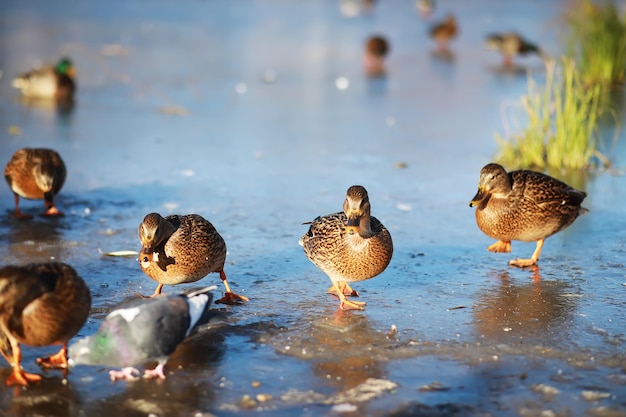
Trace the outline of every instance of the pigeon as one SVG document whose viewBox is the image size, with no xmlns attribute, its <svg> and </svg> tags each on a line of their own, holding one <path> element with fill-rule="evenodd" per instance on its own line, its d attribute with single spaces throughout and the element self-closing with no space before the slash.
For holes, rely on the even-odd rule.
<svg viewBox="0 0 626 417">
<path fill-rule="evenodd" d="M 79 340 L 69 347 L 69 366 L 84 365 L 96 365 L 124 368 L 120 371 L 112 370 L 108 373 L 113 381 L 120 379 L 133 380 L 138 378 L 140 371 L 134 367 L 155 360 L 158 365 L 153 369 L 145 369 L 143 377 L 147 379 L 156 378 L 165 379 L 164 367 L 169 357 L 180 343 L 199 325 L 208 321 L 208 308 L 213 298 L 211 291 L 215 290 L 217 286 L 211 286 L 186 294 L 182 293 L 163 295 L 143 300 L 135 306 L 113 310 L 104 320 L 97 333 Z"/>
</svg>

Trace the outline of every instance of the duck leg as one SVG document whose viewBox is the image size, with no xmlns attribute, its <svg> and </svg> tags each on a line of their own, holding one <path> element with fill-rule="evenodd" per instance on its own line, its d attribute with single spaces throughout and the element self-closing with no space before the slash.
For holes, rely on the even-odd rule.
<svg viewBox="0 0 626 417">
<path fill-rule="evenodd" d="M 53 197 L 50 191 L 49 193 L 45 193 L 44 197 L 46 210 L 42 215 L 48 217 L 60 217 L 64 216 L 64 214 L 58 210 L 56 206 L 54 204 Z"/>
<path fill-rule="evenodd" d="M 487 250 L 491 252 L 503 253 L 507 253 L 511 252 L 511 241 L 507 241 L 499 240 L 493 244 L 488 247 Z"/>
<path fill-rule="evenodd" d="M 221 279 L 225 287 L 226 291 L 224 297 L 221 298 L 215 301 L 216 304 L 226 304 L 231 305 L 238 304 L 249 301 L 247 297 L 233 293 L 228 283 L 226 275 L 223 270 L 219 271 L 220 275 L 220 279 Z"/>
<path fill-rule="evenodd" d="M 513 266 L 522 267 L 527 267 L 531 266 L 536 265 L 538 260 L 544 243 L 544 239 L 539 239 L 537 242 L 535 251 L 530 259 L 526 259 L 522 258 L 516 259 L 509 261 L 509 265 Z"/>
<path fill-rule="evenodd" d="M 338 282 L 338 285 L 344 295 L 349 296 L 358 297 L 359 293 L 351 288 L 348 283 L 344 282 Z M 336 285 L 332 285 L 327 291 L 328 294 L 332 294 L 337 295 Z"/>
<path fill-rule="evenodd" d="M 13 353 L 13 357 L 12 361 L 13 369 L 12 374 L 7 378 L 6 383 L 7 386 L 12 386 L 19 385 L 24 386 L 41 381 L 42 378 L 41 375 L 29 373 L 25 372 L 21 367 L 21 351 L 18 343 L 11 340 L 11 345 Z"/>
<path fill-rule="evenodd" d="M 31 215 L 25 214 L 20 211 L 19 206 L 19 195 L 15 193 L 14 194 L 15 206 L 15 210 L 12 216 L 17 219 L 24 220 L 32 219 L 34 217 Z"/>
<path fill-rule="evenodd" d="M 364 310 L 366 303 L 364 302 L 347 300 L 344 294 L 344 289 L 342 289 L 342 283 L 334 282 L 335 291 L 340 300 L 340 310 Z"/>
<path fill-rule="evenodd" d="M 68 369 L 67 352 L 67 342 L 65 342 L 62 347 L 60 351 L 53 355 L 45 358 L 37 358 L 36 363 L 41 367 L 45 369 L 57 368 L 58 369 Z"/>
</svg>

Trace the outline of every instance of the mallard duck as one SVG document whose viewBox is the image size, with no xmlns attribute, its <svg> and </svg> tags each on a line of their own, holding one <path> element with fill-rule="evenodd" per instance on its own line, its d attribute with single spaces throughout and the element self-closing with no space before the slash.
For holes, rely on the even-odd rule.
<svg viewBox="0 0 626 417">
<path fill-rule="evenodd" d="M 430 29 L 429 34 L 431 38 L 435 41 L 437 45 L 437 49 L 440 51 L 448 51 L 448 45 L 458 34 L 458 25 L 455 16 L 450 14 L 442 21 L 433 25 Z"/>
<path fill-rule="evenodd" d="M 512 239 L 527 242 L 536 241 L 536 248 L 531 258 L 510 260 L 509 265 L 524 267 L 535 265 L 539 258 L 545 239 L 572 224 L 580 214 L 588 211 L 580 206 L 586 196 L 585 192 L 579 191 L 560 181 L 542 173 L 525 170 L 514 171 L 507 173 L 500 164 L 491 163 L 483 167 L 480 173 L 478 191 L 470 203 L 470 207 L 476 207 L 476 220 L 479 228 L 487 235 L 499 241 L 486 248 L 492 252 L 510 252 Z"/>
<path fill-rule="evenodd" d="M 356 185 L 348 188 L 342 211 L 317 218 L 311 223 L 308 231 L 299 242 L 309 260 L 329 276 L 334 285 L 327 292 L 337 294 L 340 300 L 340 309 L 345 310 L 356 309 L 363 310 L 366 303 L 346 300 L 346 295 L 358 296 L 358 292 L 354 291 L 348 283 L 373 278 L 384 271 L 392 258 L 393 246 L 390 233 L 380 221 L 370 215 L 370 204 L 368 194 L 364 187 Z"/>
<path fill-rule="evenodd" d="M 364 65 L 366 74 L 373 77 L 385 75 L 385 66 L 384 61 L 388 54 L 390 49 L 390 45 L 386 38 L 380 35 L 376 35 L 368 38 L 365 45 L 364 58 Z"/>
<path fill-rule="evenodd" d="M 142 245 L 139 256 L 139 263 L 143 272 L 149 277 L 159 283 L 152 297 L 161 293 L 163 285 L 174 285 L 195 282 L 212 272 L 218 272 L 226 290 L 225 296 L 215 302 L 232 305 L 239 302 L 250 301 L 247 297 L 233 293 L 228 283 L 224 268 L 227 251 L 225 241 L 212 224 L 201 216 L 196 214 L 180 215 L 171 215 L 164 218 L 159 213 L 149 213 L 143 220 L 138 229 L 139 238 Z"/>
<path fill-rule="evenodd" d="M 13 216 L 19 219 L 31 219 L 31 215 L 21 213 L 19 207 L 19 197 L 30 199 L 44 199 L 46 210 L 42 215 L 47 216 L 63 216 L 63 213 L 58 210 L 54 203 L 54 196 L 59 192 L 63 185 L 67 174 L 66 167 L 59 154 L 54 150 L 42 148 L 24 148 L 15 152 L 12 158 L 5 167 L 5 178 L 14 195 L 15 203 L 15 209 Z"/>
<path fill-rule="evenodd" d="M 157 366 L 153 369 L 145 369 L 143 377 L 147 379 L 154 378 L 165 379 L 164 367 L 169 357 L 180 343 L 200 324 L 206 321 L 208 308 L 212 299 L 211 291 L 217 287 L 212 286 L 187 294 L 171 294 L 152 298 L 132 307 L 116 309 L 106 317 L 95 334 L 79 340 L 71 345 L 68 353 L 70 366 L 81 365 L 96 365 L 116 367 L 123 367 L 121 371 L 110 370 L 109 375 L 112 380 L 122 379 L 133 380 L 140 372 L 134 367 L 156 360 Z"/>
<path fill-rule="evenodd" d="M 491 49 L 498 50 L 503 55 L 504 65 L 509 67 L 513 65 L 513 58 L 518 55 L 523 55 L 531 53 L 535 53 L 545 60 L 546 56 L 537 45 L 526 40 L 518 34 L 513 32 L 509 32 L 507 33 L 499 33 L 491 34 L 486 37 L 486 46 Z"/>
<path fill-rule="evenodd" d="M 42 376 L 25 372 L 21 367 L 21 357 L 20 344 L 38 347 L 59 344 L 63 346 L 57 354 L 44 358 L 38 358 L 37 363 L 44 368 L 58 368 L 67 369 L 67 359 L 66 355 L 68 341 L 77 334 L 87 319 L 91 303 L 90 291 L 84 281 L 70 265 L 52 262 L 17 266 L 9 265 L 0 269 L 0 333 L 9 340 L 11 353 L 6 351 L 2 353 L 13 367 L 13 371 L 6 381 L 7 386 L 26 385 L 40 381 Z"/>
<path fill-rule="evenodd" d="M 44 67 L 29 71 L 17 77 L 13 81 L 13 87 L 20 90 L 24 97 L 40 99 L 55 99 L 59 101 L 72 101 L 76 90 L 75 74 L 75 70 L 69 58 L 63 58 L 53 67 Z"/>
</svg>

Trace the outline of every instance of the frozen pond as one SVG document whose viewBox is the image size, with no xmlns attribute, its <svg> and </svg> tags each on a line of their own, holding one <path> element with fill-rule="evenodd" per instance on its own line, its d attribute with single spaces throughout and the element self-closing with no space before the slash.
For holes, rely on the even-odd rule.
<svg viewBox="0 0 626 417">
<path fill-rule="evenodd" d="M 251 298 L 245 306 L 215 306 L 217 318 L 179 348 L 170 359 L 166 381 L 111 382 L 104 367 L 77 367 L 64 380 L 60 372 L 48 372 L 42 384 L 24 389 L 0 388 L 0 415 L 101 416 L 196 416 L 263 412 L 270 415 L 609 416 L 626 415 L 626 269 L 626 177 L 610 172 L 565 180 L 589 194 L 584 204 L 591 212 L 546 241 L 538 269 L 526 270 L 507 267 L 509 258 L 530 256 L 535 244 L 513 243 L 513 254 L 492 254 L 485 249 L 493 241 L 479 231 L 468 203 L 476 191 L 479 171 L 496 153 L 495 132 L 503 132 L 501 104 L 518 99 L 527 89 L 525 73 L 501 71 L 501 56 L 483 47 L 483 37 L 491 31 L 518 30 L 557 55 L 559 23 L 565 2 L 437 1 L 436 18 L 454 11 L 462 34 L 452 44 L 453 56 L 445 60 L 433 54 L 434 46 L 412 0 L 381 0 L 370 13 L 347 18 L 336 1 L 211 1 L 53 2 L 38 1 L 0 3 L 0 154 L 3 165 L 19 147 L 53 147 L 63 156 L 70 173 L 57 202 L 67 217 L 19 222 L 8 218 L 14 200 L 8 187 L 0 185 L 0 263 L 22 263 L 55 259 L 72 264 L 90 285 L 93 297 L 92 315 L 78 336 L 94 333 L 103 317 L 121 301 L 152 292 L 157 285 L 142 273 L 135 258 L 103 257 L 100 251 L 139 250 L 137 227 L 146 213 L 198 213 L 211 220 L 229 245 L 226 271 L 234 291 Z M 368 305 L 364 312 L 339 312 L 337 301 L 325 293 L 331 281 L 305 257 L 297 239 L 308 229 L 302 223 L 341 209 L 347 187 L 357 183 L 368 189 L 374 215 L 392 231 L 395 252 L 389 268 L 376 278 L 354 285 Z M 15 73 L 62 55 L 71 56 L 77 66 L 79 87 L 76 107 L 69 113 L 20 101 L 10 82 Z M 364 40 L 372 33 L 384 33 L 393 42 L 386 79 L 369 80 L 363 75 L 361 51 Z M 619 171 L 626 160 L 624 133 L 608 150 Z M 57 348 L 24 348 L 24 368 L 38 372 L 34 359 Z M 212 284 L 223 290 L 216 273 L 195 284 L 165 288 L 166 292 Z M 44 210 L 42 201 L 22 201 L 21 208 L 32 215 Z M 529 56 L 518 64 L 541 73 L 542 62 Z M 335 86 L 341 76 L 350 81 L 347 90 Z M 0 364 L 0 380 L 8 377 L 11 368 Z"/>
</svg>

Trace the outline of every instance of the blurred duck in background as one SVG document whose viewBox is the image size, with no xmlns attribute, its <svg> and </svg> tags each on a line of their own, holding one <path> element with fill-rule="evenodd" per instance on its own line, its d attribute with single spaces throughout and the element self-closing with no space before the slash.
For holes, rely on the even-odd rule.
<svg viewBox="0 0 626 417">
<path fill-rule="evenodd" d="M 19 90 L 24 97 L 32 99 L 53 99 L 58 101 L 67 102 L 73 101 L 76 90 L 75 70 L 70 58 L 61 58 L 55 66 L 46 66 L 26 72 L 20 75 L 13 80 L 13 87 Z"/>
<path fill-rule="evenodd" d="M 513 32 L 507 32 L 505 33 L 495 33 L 487 35 L 485 43 L 488 48 L 499 51 L 503 57 L 505 67 L 512 67 L 514 57 L 519 55 L 536 54 L 544 60 L 548 58 L 540 48 L 535 44 L 528 41 L 518 34 Z"/>
<path fill-rule="evenodd" d="M 384 76 L 386 72 L 385 67 L 385 60 L 390 50 L 390 45 L 386 38 L 380 35 L 376 35 L 369 37 L 365 44 L 364 59 L 364 65 L 365 71 L 368 76 L 375 77 Z"/>
</svg>

